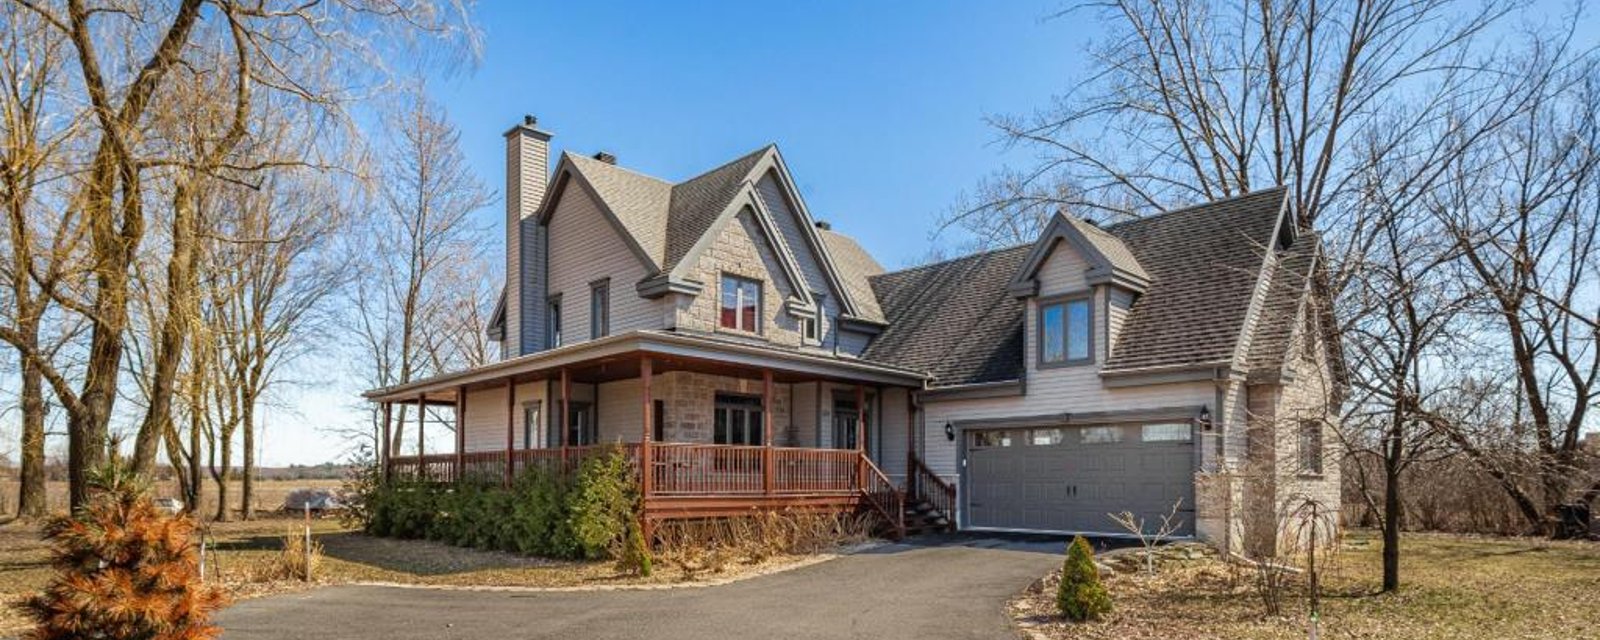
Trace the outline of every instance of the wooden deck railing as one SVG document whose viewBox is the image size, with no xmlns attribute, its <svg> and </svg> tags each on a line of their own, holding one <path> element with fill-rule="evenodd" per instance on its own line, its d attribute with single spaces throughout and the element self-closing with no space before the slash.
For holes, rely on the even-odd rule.
<svg viewBox="0 0 1600 640">
<path fill-rule="evenodd" d="M 765 501 L 831 496 L 836 499 L 859 500 L 862 506 L 880 515 L 897 536 L 904 533 L 904 495 L 862 451 L 852 450 L 681 443 L 660 443 L 651 445 L 652 499 L 748 498 L 755 504 Z M 498 485 L 536 468 L 563 475 L 575 473 L 585 457 L 616 449 L 616 444 L 579 447 L 490 451 L 461 454 L 447 453 L 422 456 L 393 456 L 388 460 L 391 481 L 418 481 L 444 484 L 462 482 Z M 640 449 L 638 443 L 620 445 L 637 471 Z"/>
<path fill-rule="evenodd" d="M 906 478 L 906 489 L 907 499 L 913 501 L 926 501 L 946 517 L 950 529 L 954 527 L 956 490 L 954 486 L 946 482 L 936 474 L 914 453 L 909 459 L 911 468 Z"/>
</svg>

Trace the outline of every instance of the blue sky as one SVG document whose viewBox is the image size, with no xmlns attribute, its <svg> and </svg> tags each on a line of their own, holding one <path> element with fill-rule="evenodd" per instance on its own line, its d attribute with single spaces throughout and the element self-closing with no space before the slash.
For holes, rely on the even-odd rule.
<svg viewBox="0 0 1600 640">
<path fill-rule="evenodd" d="M 623 165 L 670 181 L 689 177 L 773 141 L 780 146 L 814 215 L 859 239 L 888 266 L 903 265 L 924 255 L 937 216 L 1003 159 L 984 115 L 1023 111 L 1045 103 L 1071 79 L 1084 44 L 1079 22 L 1040 19 L 1059 6 L 1057 2 L 921 3 L 913 10 L 900 3 L 645 3 L 639 6 L 605 2 L 545 4 L 496 2 L 481 7 L 486 48 L 476 71 L 433 80 L 430 89 L 458 124 L 470 163 L 497 192 L 503 190 L 502 132 L 527 113 L 536 114 L 557 148 L 577 152 L 612 151 Z M 486 224 L 500 225 L 500 208 L 483 212 Z"/>
<path fill-rule="evenodd" d="M 1041 20 L 1060 6 L 1057 2 L 923 3 L 915 6 L 857 3 L 640 3 L 563 3 L 485 2 L 477 15 L 485 37 L 478 65 L 429 78 L 429 92 L 458 126 L 467 161 L 497 198 L 477 215 L 492 239 L 484 254 L 497 263 L 502 253 L 504 166 L 503 132 L 530 113 L 553 135 L 552 145 L 578 153 L 613 152 L 624 166 L 670 181 L 690 177 L 773 141 L 779 145 L 814 216 L 857 238 L 888 267 L 904 266 L 926 255 L 938 215 L 1006 158 L 984 116 L 1032 110 L 1071 83 L 1086 43 L 1080 21 Z M 303 362 L 294 369 L 299 383 L 280 390 L 280 399 L 264 408 L 263 465 L 316 464 L 345 456 L 351 445 L 326 427 L 362 424 L 360 392 L 336 364 Z M 449 450 L 451 436 L 442 429 L 429 431 L 431 450 Z"/>
</svg>

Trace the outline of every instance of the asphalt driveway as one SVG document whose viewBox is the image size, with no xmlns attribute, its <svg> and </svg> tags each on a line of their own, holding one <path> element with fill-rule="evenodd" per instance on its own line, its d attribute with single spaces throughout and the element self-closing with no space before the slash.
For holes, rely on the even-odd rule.
<svg viewBox="0 0 1600 640">
<path fill-rule="evenodd" d="M 933 544 L 891 545 L 799 569 L 715 587 L 646 591 L 520 593 L 344 586 L 246 601 L 223 611 L 217 618 L 229 640 L 264 638 L 403 640 L 413 638 L 570 638 L 684 640 L 715 638 L 1011 638 L 1016 636 L 1003 611 L 1004 602 L 1060 561 L 1061 541 L 963 538 Z"/>
</svg>

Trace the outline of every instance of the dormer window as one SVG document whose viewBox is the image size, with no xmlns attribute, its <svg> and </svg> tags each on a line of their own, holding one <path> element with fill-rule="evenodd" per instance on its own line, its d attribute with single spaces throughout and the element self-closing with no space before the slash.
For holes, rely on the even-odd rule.
<svg viewBox="0 0 1600 640">
<path fill-rule="evenodd" d="M 1039 366 L 1058 366 L 1089 363 L 1093 362 L 1093 318 L 1091 297 L 1040 301 L 1038 321 Z"/>
<path fill-rule="evenodd" d="M 721 294 L 719 320 L 720 327 L 745 332 L 760 333 L 761 283 L 755 280 L 724 274 L 721 279 Z"/>
</svg>

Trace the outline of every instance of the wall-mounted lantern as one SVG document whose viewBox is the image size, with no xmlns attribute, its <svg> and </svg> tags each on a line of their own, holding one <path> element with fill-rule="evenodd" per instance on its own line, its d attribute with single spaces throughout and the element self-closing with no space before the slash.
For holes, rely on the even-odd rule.
<svg viewBox="0 0 1600 640">
<path fill-rule="evenodd" d="M 1210 432 L 1213 428 L 1212 417 L 1208 406 L 1203 406 L 1194 420 L 1203 432 Z"/>
<path fill-rule="evenodd" d="M 952 423 L 947 422 L 944 427 L 944 431 L 948 441 L 954 441 L 956 436 L 955 435 L 955 430 Z"/>
</svg>

